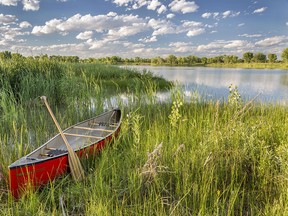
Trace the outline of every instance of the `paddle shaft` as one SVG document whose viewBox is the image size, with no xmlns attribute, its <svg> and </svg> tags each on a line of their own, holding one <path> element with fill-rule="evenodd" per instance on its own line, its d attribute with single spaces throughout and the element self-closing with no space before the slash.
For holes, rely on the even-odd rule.
<svg viewBox="0 0 288 216">
<path fill-rule="evenodd" d="M 49 105 L 47 101 L 46 96 L 42 96 L 41 98 L 43 101 L 48 110 L 48 111 L 52 118 L 63 140 L 65 144 L 68 151 L 68 159 L 72 176 L 75 181 L 82 180 L 84 177 L 84 171 L 82 167 L 81 163 L 78 157 L 69 143 L 60 126 Z"/>
<path fill-rule="evenodd" d="M 62 138 L 66 146 L 72 148 L 64 134 L 58 122 L 51 109 L 49 105 L 45 96 L 42 96 L 41 98 L 43 101 L 48 110 L 48 111 L 52 118 Z"/>
</svg>

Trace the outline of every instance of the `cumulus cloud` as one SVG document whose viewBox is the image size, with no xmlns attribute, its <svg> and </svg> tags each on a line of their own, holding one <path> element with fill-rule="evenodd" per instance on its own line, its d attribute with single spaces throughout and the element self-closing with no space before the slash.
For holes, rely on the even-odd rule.
<svg viewBox="0 0 288 216">
<path fill-rule="evenodd" d="M 195 12 L 197 11 L 199 7 L 194 1 L 190 2 L 185 0 L 173 0 L 169 5 L 170 8 L 172 12 L 176 12 L 183 13 L 183 14 Z"/>
<path fill-rule="evenodd" d="M 196 36 L 201 34 L 205 33 L 205 29 L 201 28 L 197 28 L 199 29 L 195 29 L 188 31 L 187 36 L 190 37 Z"/>
<path fill-rule="evenodd" d="M 152 35 L 154 36 L 161 35 L 176 33 L 177 33 L 176 26 L 174 25 L 169 21 L 165 20 L 161 20 L 159 19 L 157 20 L 153 18 L 148 21 L 148 24 L 154 31 Z"/>
<path fill-rule="evenodd" d="M 267 10 L 267 7 L 264 7 L 257 9 L 253 11 L 253 14 L 258 13 L 262 13 Z"/>
<path fill-rule="evenodd" d="M 117 29 L 113 29 L 109 30 L 107 35 L 111 37 L 111 39 L 115 40 L 116 39 L 123 38 L 121 37 L 126 37 L 130 36 L 135 35 L 143 31 L 143 29 L 147 28 L 147 25 L 144 23 L 133 23 L 132 25 L 128 26 L 123 26 Z"/>
<path fill-rule="evenodd" d="M 11 27 L 7 25 L 7 26 L 5 25 L 1 26 L 0 27 L 0 45 L 9 47 L 10 50 L 11 46 L 15 45 L 15 44 L 23 42 L 23 39 L 20 39 L 19 36 L 25 35 L 29 35 L 29 32 L 25 31 L 18 27 Z"/>
<path fill-rule="evenodd" d="M 38 36 L 41 35 L 54 33 L 58 31 L 57 26 L 61 24 L 62 22 L 62 20 L 60 19 L 53 19 L 51 20 L 46 22 L 44 26 L 36 26 L 33 28 L 31 33 Z"/>
<path fill-rule="evenodd" d="M 40 6 L 39 5 L 40 1 L 38 0 L 22 0 L 23 8 L 23 10 L 28 11 L 30 10 L 35 11 L 39 10 Z"/>
<path fill-rule="evenodd" d="M 123 6 L 124 5 L 125 6 L 129 3 L 133 1 L 134 0 L 114 0 L 113 3 L 118 4 L 116 5 Z"/>
<path fill-rule="evenodd" d="M 6 25 L 9 24 L 13 23 L 17 20 L 16 16 L 12 15 L 8 15 L 0 14 L 0 24 Z"/>
<path fill-rule="evenodd" d="M 21 1 L 23 5 L 23 9 L 24 11 L 28 11 L 30 10 L 35 11 L 39 10 L 40 6 L 40 1 L 38 0 L 0 0 L 0 5 L 11 6 L 17 6 L 19 1 Z"/>
<path fill-rule="evenodd" d="M 93 35 L 93 31 L 87 31 L 79 33 L 76 37 L 76 39 L 84 40 L 88 40 L 88 39 L 92 38 Z"/>
<path fill-rule="evenodd" d="M 20 0 L 1 0 L 0 3 L 0 5 L 11 6 L 17 6 L 17 2 Z"/>
<path fill-rule="evenodd" d="M 139 32 L 145 30 L 145 25 L 147 21 L 141 18 L 136 15 L 118 15 L 110 13 L 107 15 L 101 15 L 93 16 L 89 14 L 83 15 L 77 14 L 67 19 L 55 19 L 48 21 L 42 26 L 35 26 L 32 31 L 32 34 L 39 35 L 55 33 L 77 32 L 77 31 L 81 32 L 88 31 L 94 31 L 102 33 L 106 33 L 110 31 L 109 35 L 116 35 L 116 32 L 123 33 L 124 37 L 133 32 Z M 125 28 L 128 32 L 124 32 Z"/>
<path fill-rule="evenodd" d="M 168 13 L 167 17 L 166 15 L 167 19 L 171 19 L 175 17 L 175 14 L 170 13 L 169 15 Z M 287 23 L 286 22 L 286 24 L 287 24 Z"/>
<path fill-rule="evenodd" d="M 163 5 L 161 5 L 157 10 L 158 14 L 159 14 L 163 13 L 167 11 L 167 7 Z"/>
<path fill-rule="evenodd" d="M 106 15 L 112 17 L 118 16 L 117 15 L 117 13 L 115 12 L 110 12 Z"/>
<path fill-rule="evenodd" d="M 268 47 L 276 45 L 279 45 L 284 43 L 288 43 L 288 37 L 286 36 L 276 36 L 268 38 L 267 38 L 259 41 L 254 44 L 261 47 Z"/>
<path fill-rule="evenodd" d="M 25 21 L 24 21 L 20 23 L 19 26 L 21 28 L 28 28 L 33 26 L 29 23 L 30 22 Z"/>
<path fill-rule="evenodd" d="M 161 3 L 157 0 L 152 0 L 152 1 L 148 3 L 147 9 L 150 10 L 156 10 L 158 6 L 161 6 Z"/>
</svg>

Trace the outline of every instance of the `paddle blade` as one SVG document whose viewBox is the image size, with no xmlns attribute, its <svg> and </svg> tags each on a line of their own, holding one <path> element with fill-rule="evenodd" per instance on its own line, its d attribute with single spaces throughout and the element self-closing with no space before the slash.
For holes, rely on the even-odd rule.
<svg viewBox="0 0 288 216">
<path fill-rule="evenodd" d="M 72 177 L 74 181 L 79 181 L 83 180 L 85 176 L 84 174 L 84 170 L 80 161 L 79 158 L 73 150 L 73 153 L 68 151 L 68 159 L 70 171 L 71 171 Z"/>
</svg>

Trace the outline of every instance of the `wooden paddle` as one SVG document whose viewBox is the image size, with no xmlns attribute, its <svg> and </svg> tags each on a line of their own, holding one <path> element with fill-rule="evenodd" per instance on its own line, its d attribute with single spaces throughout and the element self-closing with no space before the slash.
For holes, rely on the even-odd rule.
<svg viewBox="0 0 288 216">
<path fill-rule="evenodd" d="M 52 118 L 63 140 L 65 144 L 68 151 L 68 159 L 69 165 L 73 179 L 76 181 L 80 181 L 80 180 L 84 179 L 84 170 L 78 157 L 69 143 L 54 115 L 47 101 L 47 100 L 46 96 L 40 96 L 41 99 L 44 103 L 48 110 L 48 111 Z"/>
</svg>

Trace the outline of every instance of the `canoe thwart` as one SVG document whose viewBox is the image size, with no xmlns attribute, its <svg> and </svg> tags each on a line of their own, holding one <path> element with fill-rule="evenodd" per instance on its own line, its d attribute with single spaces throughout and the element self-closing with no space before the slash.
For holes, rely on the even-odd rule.
<svg viewBox="0 0 288 216">
<path fill-rule="evenodd" d="M 113 132 L 115 131 L 113 130 L 99 128 L 92 128 L 86 127 L 74 126 L 75 129 L 81 129 L 86 130 L 97 131 L 110 132 L 108 133 Z"/>
<path fill-rule="evenodd" d="M 89 135 L 73 134 L 71 133 L 64 133 L 64 135 L 69 136 L 79 137 L 88 138 L 101 139 L 105 137 L 103 137 Z"/>
</svg>

